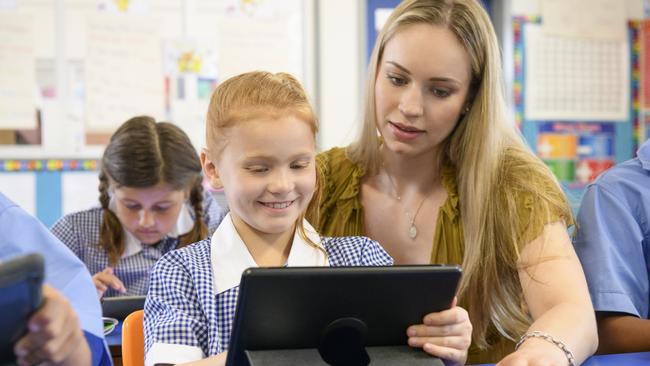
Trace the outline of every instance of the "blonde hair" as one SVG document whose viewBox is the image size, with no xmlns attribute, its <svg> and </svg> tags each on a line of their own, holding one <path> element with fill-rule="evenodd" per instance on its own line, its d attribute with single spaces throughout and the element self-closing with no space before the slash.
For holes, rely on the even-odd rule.
<svg viewBox="0 0 650 366">
<path fill-rule="evenodd" d="M 216 88 L 211 97 L 207 115 L 206 136 L 208 151 L 212 158 L 216 158 L 221 154 L 227 143 L 227 135 L 225 130 L 237 123 L 261 117 L 276 119 L 282 116 L 293 116 L 306 123 L 310 126 L 315 139 L 318 128 L 317 120 L 305 91 L 299 81 L 288 73 L 273 73 L 262 71 L 254 71 L 235 76 L 226 80 Z M 322 249 L 319 245 L 312 242 L 306 234 L 303 222 L 305 211 L 296 220 L 296 229 L 302 238 L 317 248 Z M 314 195 L 318 195 L 319 178 L 317 174 Z"/>
<path fill-rule="evenodd" d="M 99 179 L 99 200 L 103 210 L 100 232 L 100 244 L 107 251 L 110 265 L 115 265 L 126 248 L 122 225 L 116 215 L 109 208 L 110 199 L 109 190 L 111 185 L 139 188 L 151 187 L 161 182 L 168 183 L 174 190 L 188 190 L 190 203 L 194 211 L 194 225 L 189 232 L 180 236 L 178 248 L 199 241 L 207 236 L 208 230 L 204 221 L 203 198 L 203 191 L 200 160 L 188 136 L 178 126 L 165 122 L 157 122 L 150 116 L 138 116 L 130 119 L 122 124 L 112 136 L 103 154 Z"/>
<path fill-rule="evenodd" d="M 459 296 L 467 300 L 468 311 L 474 328 L 473 342 L 481 348 L 488 348 L 489 327 L 492 323 L 503 336 L 515 341 L 528 327 L 531 321 L 521 306 L 522 290 L 518 275 L 517 260 L 525 238 L 516 229 L 519 222 L 513 193 L 510 189 L 530 192 L 541 201 L 536 203 L 547 215 L 532 220 L 550 220 L 550 212 L 559 212 L 564 218 L 571 218 L 566 197 L 549 194 L 548 185 L 543 188 L 529 184 L 532 176 L 542 177 L 550 182 L 552 188 L 560 189 L 556 179 L 544 164 L 528 149 L 516 127 L 506 119 L 500 55 L 497 39 L 488 15 L 477 0 L 408 0 L 402 2 L 391 14 L 378 36 L 369 64 L 364 123 L 358 140 L 348 148 L 347 152 L 352 161 L 360 165 L 369 177 L 377 174 L 381 164 L 380 141 L 377 137 L 375 103 L 375 83 L 383 52 L 387 42 L 403 28 L 417 24 L 426 24 L 446 28 L 453 33 L 470 57 L 472 77 L 469 94 L 470 110 L 460 118 L 451 134 L 443 141 L 441 160 L 455 167 L 465 244 L 463 263 L 464 275 L 459 288 Z"/>
</svg>

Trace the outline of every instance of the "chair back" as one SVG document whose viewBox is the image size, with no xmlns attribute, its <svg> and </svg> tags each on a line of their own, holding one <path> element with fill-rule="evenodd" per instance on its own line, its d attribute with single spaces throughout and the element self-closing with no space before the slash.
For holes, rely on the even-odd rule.
<svg viewBox="0 0 650 366">
<path fill-rule="evenodd" d="M 144 328 L 143 324 L 144 310 L 137 310 L 128 315 L 124 320 L 122 330 L 122 358 L 123 366 L 144 366 Z"/>
</svg>

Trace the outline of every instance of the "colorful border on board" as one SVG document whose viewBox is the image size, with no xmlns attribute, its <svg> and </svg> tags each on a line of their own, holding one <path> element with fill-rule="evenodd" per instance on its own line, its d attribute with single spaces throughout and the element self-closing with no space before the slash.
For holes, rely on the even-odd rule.
<svg viewBox="0 0 650 366">
<path fill-rule="evenodd" d="M 94 171 L 98 170 L 99 160 L 95 159 L 73 159 L 69 160 L 57 159 L 22 159 L 18 160 L 0 160 L 0 172 L 38 172 L 47 171 L 51 172 L 58 171 Z"/>
</svg>

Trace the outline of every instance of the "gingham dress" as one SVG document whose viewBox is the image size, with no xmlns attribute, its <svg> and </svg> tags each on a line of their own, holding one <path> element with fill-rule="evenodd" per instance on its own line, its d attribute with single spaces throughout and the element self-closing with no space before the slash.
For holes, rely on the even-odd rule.
<svg viewBox="0 0 650 366">
<path fill-rule="evenodd" d="M 145 305 L 144 325 L 145 329 L 145 349 L 147 353 L 154 343 L 180 345 L 200 348 L 205 357 L 216 355 L 227 350 L 235 312 L 239 286 L 234 287 L 216 295 L 214 286 L 210 244 L 211 238 L 184 248 L 167 253 L 156 265 L 152 271 L 151 286 Z M 327 253 L 330 266 L 375 266 L 392 265 L 393 260 L 377 242 L 365 237 L 342 237 L 332 238 L 324 237 L 320 239 Z"/>
<path fill-rule="evenodd" d="M 52 233 L 57 237 L 77 255 L 87 267 L 89 271 L 93 275 L 105 269 L 109 264 L 108 255 L 99 243 L 102 218 L 102 207 L 98 207 L 70 214 L 58 220 L 51 229 Z M 166 253 L 176 248 L 179 242 L 178 237 L 172 237 L 168 236 L 155 245 L 143 245 L 142 250 L 135 254 L 121 258 L 113 268 L 115 274 L 125 285 L 127 291 L 124 295 L 110 288 L 105 292 L 104 297 L 146 295 L 148 286 L 150 271 L 156 262 Z M 226 212 L 207 191 L 204 197 L 205 216 L 204 220 L 208 226 L 209 236 L 213 233 L 225 216 Z"/>
</svg>

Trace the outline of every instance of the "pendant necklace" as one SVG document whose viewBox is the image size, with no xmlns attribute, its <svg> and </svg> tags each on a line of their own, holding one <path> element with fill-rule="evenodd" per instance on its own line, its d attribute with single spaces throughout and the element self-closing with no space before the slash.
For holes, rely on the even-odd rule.
<svg viewBox="0 0 650 366">
<path fill-rule="evenodd" d="M 418 233 L 417 228 L 415 224 L 415 220 L 424 202 L 429 197 L 430 193 L 423 198 L 417 208 L 413 216 L 411 216 L 410 212 L 405 209 L 403 204 L 401 200 L 401 196 L 398 195 L 397 187 L 396 186 L 391 175 L 386 171 L 386 174 L 389 179 L 395 195 L 396 200 L 400 203 L 404 211 L 409 223 L 408 236 L 413 240 L 417 237 Z"/>
</svg>

